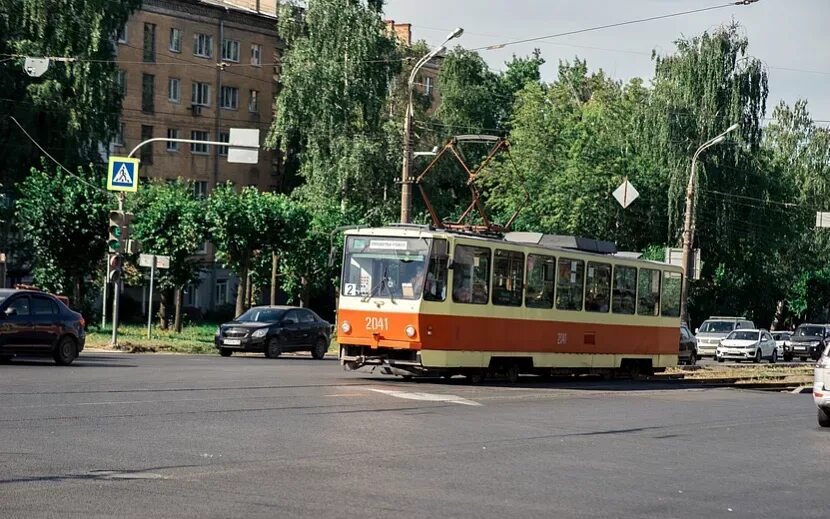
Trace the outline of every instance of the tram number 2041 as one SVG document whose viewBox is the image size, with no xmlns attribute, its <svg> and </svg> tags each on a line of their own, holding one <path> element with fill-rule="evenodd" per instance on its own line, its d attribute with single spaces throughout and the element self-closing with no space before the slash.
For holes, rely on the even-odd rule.
<svg viewBox="0 0 830 519">
<path fill-rule="evenodd" d="M 373 330 L 388 331 L 389 325 L 388 318 L 376 317 L 365 317 L 365 326 L 366 330 Z"/>
</svg>

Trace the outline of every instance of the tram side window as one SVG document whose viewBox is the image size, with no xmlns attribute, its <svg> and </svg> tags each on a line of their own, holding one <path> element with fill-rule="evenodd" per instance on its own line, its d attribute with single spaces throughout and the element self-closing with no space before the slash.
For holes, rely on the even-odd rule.
<svg viewBox="0 0 830 519">
<path fill-rule="evenodd" d="M 553 308 L 555 272 L 555 258 L 551 256 L 528 254 L 527 259 L 527 284 L 525 302 L 526 307 L 531 308 L 544 308 L 548 309 Z"/>
<path fill-rule="evenodd" d="M 461 303 L 487 304 L 489 299 L 488 293 L 490 270 L 490 257 L 491 253 L 490 248 L 456 245 L 453 267 L 453 301 Z"/>
<path fill-rule="evenodd" d="M 638 301 L 637 314 L 645 316 L 655 316 L 659 315 L 660 290 L 660 277 L 661 271 L 650 269 L 640 269 L 638 284 Z"/>
<path fill-rule="evenodd" d="M 507 306 L 521 306 L 522 303 L 524 256 L 521 252 L 501 250 L 497 249 L 494 255 L 493 282 L 492 293 L 492 301 L 494 305 Z"/>
<path fill-rule="evenodd" d="M 675 272 L 664 272 L 661 300 L 661 315 L 668 317 L 680 317 L 681 286 L 682 274 Z"/>
<path fill-rule="evenodd" d="M 610 306 L 611 278 L 611 265 L 591 262 L 588 263 L 586 282 L 585 311 L 608 313 Z"/>
<path fill-rule="evenodd" d="M 637 268 L 616 265 L 614 269 L 614 273 L 612 307 L 612 312 L 616 314 L 624 314 L 631 315 L 635 314 L 636 304 L 637 272 Z"/>
<path fill-rule="evenodd" d="M 565 258 L 560 258 L 558 262 L 558 277 L 556 285 L 556 308 L 560 310 L 582 310 L 584 278 L 584 261 Z"/>
<path fill-rule="evenodd" d="M 448 276 L 448 244 L 446 240 L 436 238 L 433 242 L 429 265 L 424 290 L 424 299 L 428 301 L 445 301 L 446 295 Z"/>
</svg>

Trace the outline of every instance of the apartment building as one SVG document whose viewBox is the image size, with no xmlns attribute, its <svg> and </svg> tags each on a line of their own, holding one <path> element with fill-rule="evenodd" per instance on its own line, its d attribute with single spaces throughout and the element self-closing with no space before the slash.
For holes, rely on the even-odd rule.
<svg viewBox="0 0 830 519">
<path fill-rule="evenodd" d="M 423 66 L 416 77 L 414 87 L 414 92 L 428 98 L 430 103 L 428 112 L 432 113 L 440 103 L 441 99 L 437 83 L 438 76 L 443 56 L 439 55 Z M 397 37 L 400 42 L 407 46 L 412 46 L 412 26 L 408 23 L 398 23 L 393 20 L 386 20 L 385 22 L 388 30 Z"/>
<path fill-rule="evenodd" d="M 256 128 L 260 130 L 260 141 L 264 141 L 273 118 L 273 100 L 276 93 L 280 58 L 285 48 L 276 31 L 277 0 L 144 0 L 141 9 L 135 12 L 118 35 L 117 56 L 119 67 L 118 81 L 124 95 L 119 133 L 109 150 L 113 155 L 127 155 L 139 142 L 156 137 L 163 137 L 210 141 L 228 141 L 230 128 Z M 264 191 L 279 189 L 281 171 L 278 152 L 260 150 L 258 164 L 232 164 L 227 162 L 228 147 L 196 143 L 156 142 L 141 147 L 136 155 L 140 158 L 140 180 L 183 178 L 192 181 L 196 195 L 205 197 L 215 185 L 229 181 L 238 186 L 252 186 Z M 207 242 L 201 251 L 207 267 L 200 283 L 185 291 L 185 304 L 207 311 L 233 302 L 237 282 L 230 273 L 214 263 L 212 247 Z"/>
</svg>

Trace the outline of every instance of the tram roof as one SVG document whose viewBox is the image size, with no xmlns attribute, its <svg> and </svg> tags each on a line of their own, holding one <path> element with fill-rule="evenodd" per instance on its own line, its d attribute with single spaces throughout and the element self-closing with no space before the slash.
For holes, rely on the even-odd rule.
<svg viewBox="0 0 830 519">
<path fill-rule="evenodd" d="M 507 233 L 507 235 L 487 234 L 435 228 L 428 225 L 406 224 L 396 224 L 380 227 L 357 227 L 344 232 L 349 235 L 396 236 L 413 238 L 451 235 L 466 239 L 479 240 L 494 244 L 504 244 L 518 246 L 528 246 L 541 249 L 569 253 L 575 253 L 600 258 L 620 260 L 639 263 L 650 263 L 665 269 L 681 271 L 681 267 L 663 262 L 645 259 L 641 258 L 641 253 L 626 251 L 617 251 L 614 243 L 593 239 L 562 235 L 549 235 L 541 233 Z M 611 244 L 614 252 L 601 252 L 608 249 L 607 244 Z M 596 250 L 590 250 L 576 247 L 588 245 Z M 511 234 L 514 239 L 508 239 Z M 574 243 L 574 247 L 567 246 Z"/>
</svg>

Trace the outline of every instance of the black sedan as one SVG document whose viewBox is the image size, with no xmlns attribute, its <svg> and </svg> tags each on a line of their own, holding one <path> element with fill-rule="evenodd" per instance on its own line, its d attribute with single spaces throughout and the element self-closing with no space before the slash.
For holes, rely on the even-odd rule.
<svg viewBox="0 0 830 519">
<path fill-rule="evenodd" d="M 252 308 L 232 321 L 221 325 L 215 334 L 215 345 L 223 357 L 231 356 L 234 351 L 255 352 L 263 352 L 267 358 L 277 358 L 282 352 L 301 351 L 310 351 L 313 358 L 322 359 L 328 349 L 332 325 L 307 308 L 302 308 L 283 306 L 261 306 Z"/>
<path fill-rule="evenodd" d="M 0 289 L 0 360 L 8 361 L 16 354 L 46 356 L 51 356 L 57 365 L 70 365 L 84 348 L 85 340 L 85 322 L 81 314 L 71 310 L 57 298 L 48 293 L 32 290 Z"/>
</svg>

